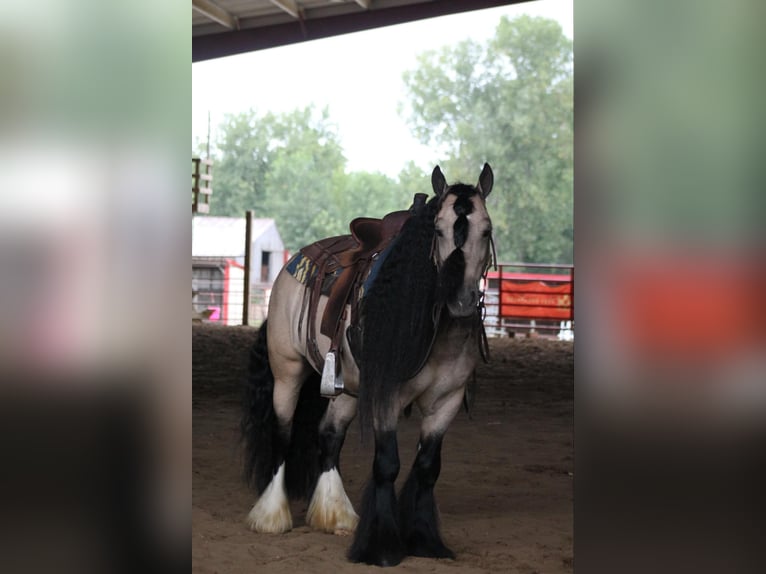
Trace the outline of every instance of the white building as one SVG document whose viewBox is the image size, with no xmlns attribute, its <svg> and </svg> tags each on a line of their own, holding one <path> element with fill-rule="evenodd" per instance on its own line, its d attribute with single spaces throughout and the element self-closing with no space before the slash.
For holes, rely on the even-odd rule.
<svg viewBox="0 0 766 574">
<path fill-rule="evenodd" d="M 244 293 L 244 277 L 246 222 L 245 218 L 196 216 L 192 218 L 192 290 L 198 293 L 194 301 L 196 311 L 213 310 L 210 321 L 219 321 L 228 325 L 241 324 Z M 265 317 L 271 285 L 286 260 L 287 254 L 274 220 L 270 218 L 253 218 L 251 260 L 251 321 L 255 323 L 262 321 Z"/>
</svg>

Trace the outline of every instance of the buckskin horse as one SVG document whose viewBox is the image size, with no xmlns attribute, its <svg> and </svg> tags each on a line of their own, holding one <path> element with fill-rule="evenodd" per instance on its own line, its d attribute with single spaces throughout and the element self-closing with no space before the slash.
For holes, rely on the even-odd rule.
<svg viewBox="0 0 766 574">
<path fill-rule="evenodd" d="M 241 427 L 245 448 L 245 478 L 261 494 L 246 519 L 252 531 L 281 534 L 293 528 L 288 497 L 311 499 L 305 520 L 311 528 L 337 534 L 355 534 L 347 557 L 352 561 L 384 566 L 397 565 L 406 555 L 455 559 L 441 537 L 433 488 L 440 474 L 442 438 L 464 400 L 466 385 L 480 356 L 487 359 L 487 343 L 482 321 L 483 299 L 480 283 L 495 258 L 491 222 L 485 202 L 493 187 L 493 170 L 485 163 L 476 186 L 459 183 L 448 185 L 438 165 L 432 172 L 433 198 L 417 193 L 411 209 L 390 214 L 382 219 L 358 218 L 351 223 L 351 235 L 329 238 L 304 248 L 286 264 L 273 285 L 267 322 L 262 326 L 252 350 Z M 374 436 L 374 464 L 358 517 L 345 491 L 339 470 L 339 459 L 347 428 L 358 412 L 364 441 Z M 394 485 L 400 469 L 396 429 L 400 414 L 416 404 L 422 416 L 417 454 L 411 471 L 397 498 Z"/>
</svg>

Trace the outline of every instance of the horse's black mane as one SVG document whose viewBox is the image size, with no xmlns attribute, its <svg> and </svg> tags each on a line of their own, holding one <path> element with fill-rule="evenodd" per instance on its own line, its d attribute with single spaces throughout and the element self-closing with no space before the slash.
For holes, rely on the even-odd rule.
<svg viewBox="0 0 766 574">
<path fill-rule="evenodd" d="M 367 429 L 372 422 L 373 404 L 378 409 L 387 404 L 386 397 L 392 397 L 400 384 L 409 379 L 422 363 L 434 334 L 434 312 L 436 300 L 437 271 L 430 255 L 435 230 L 434 221 L 439 206 L 438 199 L 434 197 L 422 209 L 407 220 L 380 269 L 374 283 L 363 299 L 360 308 L 362 337 L 359 361 L 360 369 L 359 412 L 362 429 Z"/>
<path fill-rule="evenodd" d="M 388 412 L 400 386 L 415 375 L 427 359 L 446 297 L 461 279 L 464 267 L 459 267 L 462 251 L 458 248 L 439 274 L 432 258 L 432 253 L 435 230 L 434 220 L 445 198 L 452 193 L 458 194 L 454 209 L 463 220 L 473 207 L 469 197 L 477 193 L 476 188 L 463 184 L 454 184 L 443 197 L 432 197 L 426 205 L 407 220 L 380 269 L 376 280 L 365 296 L 360 307 L 362 334 L 359 358 L 360 372 L 359 405 L 360 424 L 363 430 L 370 428 L 374 412 L 381 414 Z"/>
</svg>

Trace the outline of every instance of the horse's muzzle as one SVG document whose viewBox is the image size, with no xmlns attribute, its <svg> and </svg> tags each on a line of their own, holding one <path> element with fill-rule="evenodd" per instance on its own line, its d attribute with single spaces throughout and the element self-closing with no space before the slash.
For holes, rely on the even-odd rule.
<svg viewBox="0 0 766 574">
<path fill-rule="evenodd" d="M 466 289 L 462 287 L 458 292 L 454 300 L 447 302 L 447 307 L 450 315 L 456 318 L 463 318 L 476 314 L 482 292 L 475 288 Z"/>
</svg>

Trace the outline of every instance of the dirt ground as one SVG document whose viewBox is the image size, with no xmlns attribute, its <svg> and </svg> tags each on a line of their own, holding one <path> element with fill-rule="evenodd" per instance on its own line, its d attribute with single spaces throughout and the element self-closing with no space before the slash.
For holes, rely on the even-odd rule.
<svg viewBox="0 0 766 574">
<path fill-rule="evenodd" d="M 408 558 L 391 571 L 424 572 L 448 572 L 571 573 L 573 568 L 573 344 L 545 339 L 490 339 L 491 363 L 478 368 L 474 403 L 470 415 L 461 412 L 451 426 L 444 440 L 441 475 L 435 489 L 445 542 L 457 553 L 456 561 Z M 238 433 L 240 387 L 247 368 L 248 350 L 256 331 L 250 327 L 193 326 L 193 432 L 192 571 L 202 573 L 221 573 L 380 572 L 376 567 L 349 563 L 344 556 L 351 539 L 315 532 L 304 525 L 307 502 L 292 502 L 294 529 L 285 535 L 263 535 L 249 531 L 244 520 L 256 497 L 241 481 Z M 360 443 L 358 424 L 351 425 L 341 458 L 341 469 L 349 498 L 358 507 L 364 483 L 371 472 L 372 453 Z M 402 469 L 397 485 L 401 485 L 413 461 L 420 423 L 415 410 L 411 418 L 400 421 L 399 444 Z"/>
</svg>

